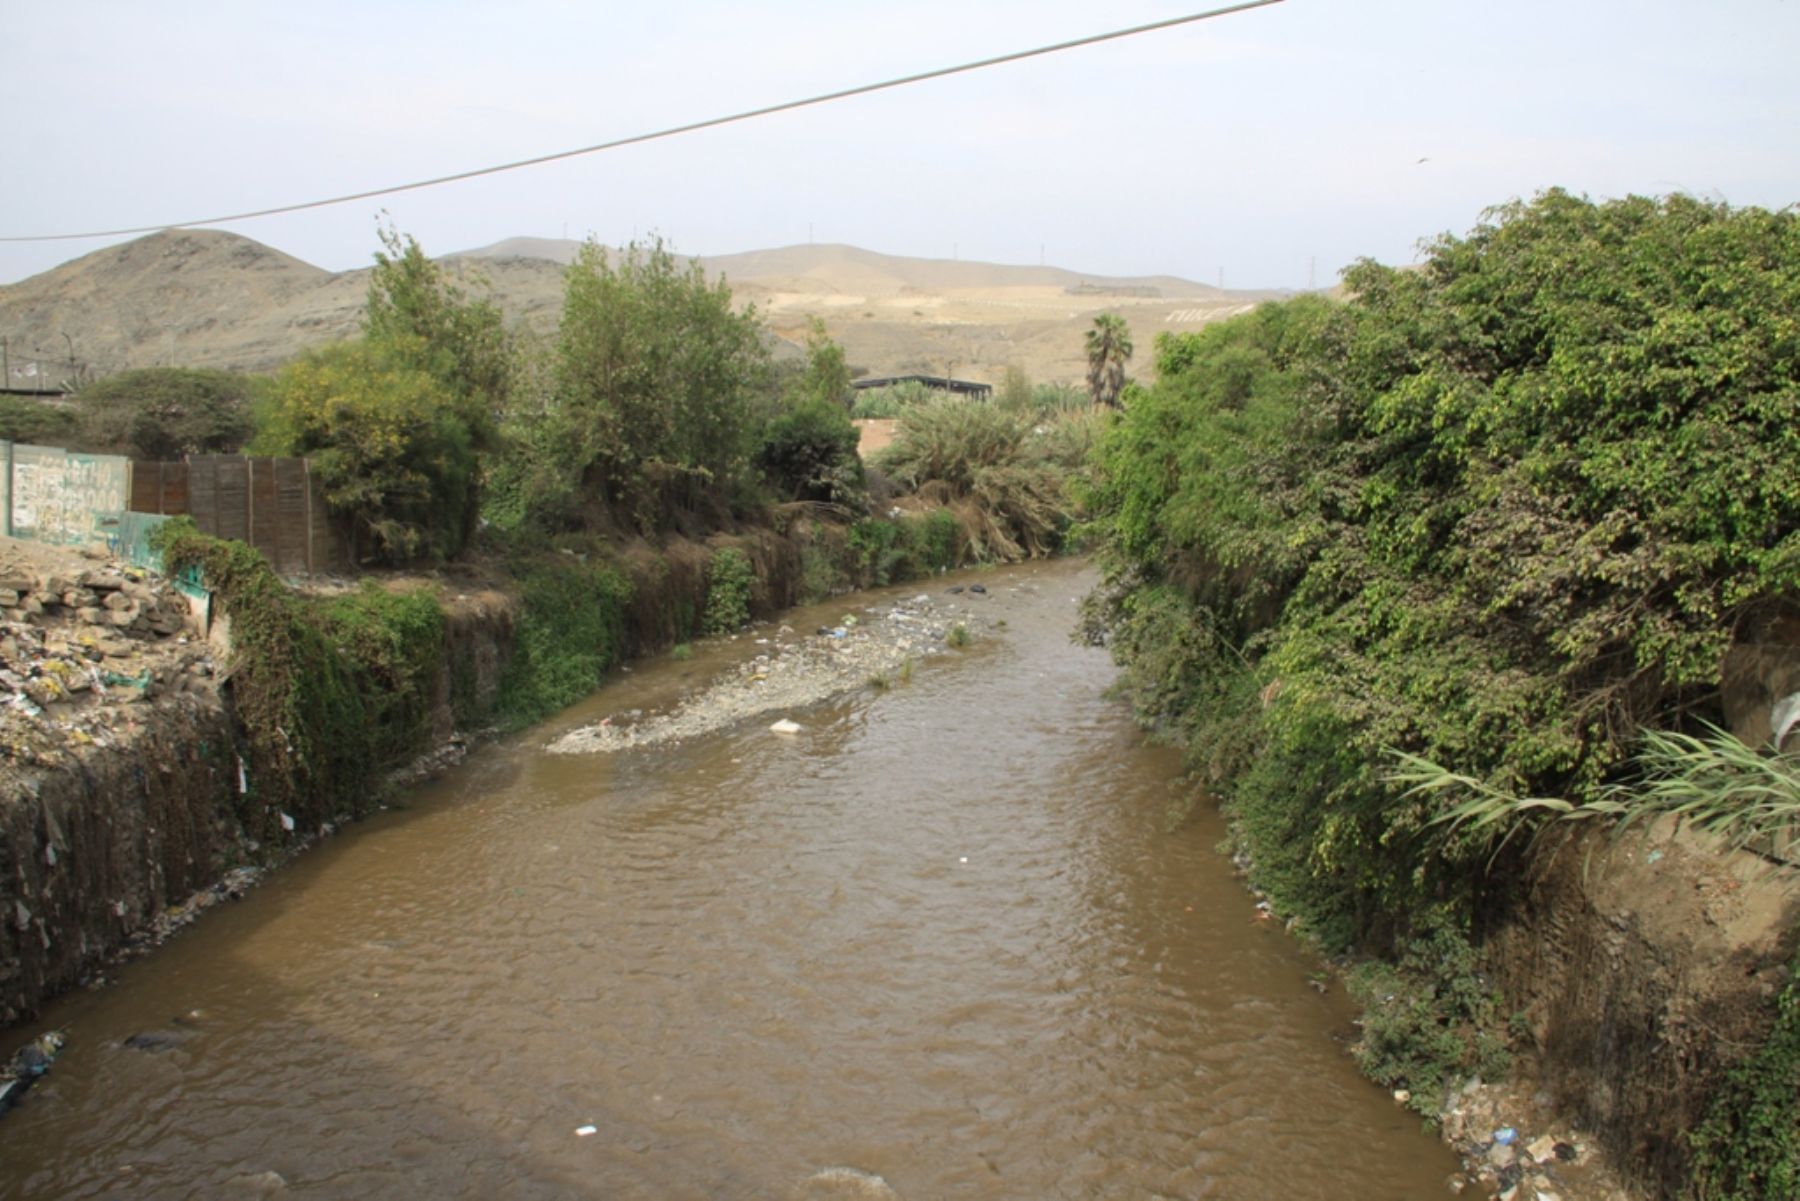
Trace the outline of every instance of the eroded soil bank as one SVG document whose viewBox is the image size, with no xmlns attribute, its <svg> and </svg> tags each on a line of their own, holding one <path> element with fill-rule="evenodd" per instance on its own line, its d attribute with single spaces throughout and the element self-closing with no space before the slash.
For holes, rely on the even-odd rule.
<svg viewBox="0 0 1800 1201">
<path fill-rule="evenodd" d="M 1586 1131 L 1643 1196 L 1683 1196 L 1693 1151 L 1688 1137 L 1705 1120 L 1726 1069 L 1764 1046 L 1774 1018 L 1774 1000 L 1788 980 L 1800 907 L 1800 882 L 1793 871 L 1747 852 L 1727 852 L 1667 821 L 1617 840 L 1606 831 L 1552 832 L 1500 880 L 1483 946 L 1496 983 L 1529 1038 L 1516 1095 L 1521 1123 L 1552 1112 Z"/>
</svg>

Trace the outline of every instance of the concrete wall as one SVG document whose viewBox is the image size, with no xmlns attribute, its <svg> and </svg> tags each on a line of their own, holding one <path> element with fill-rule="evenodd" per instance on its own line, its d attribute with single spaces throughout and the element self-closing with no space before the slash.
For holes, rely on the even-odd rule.
<svg viewBox="0 0 1800 1201">
<path fill-rule="evenodd" d="M 114 539 L 128 505 L 130 461 L 120 456 L 80 454 L 53 448 L 0 442 L 6 465 L 5 532 L 10 536 L 63 545 L 81 545 Z"/>
</svg>

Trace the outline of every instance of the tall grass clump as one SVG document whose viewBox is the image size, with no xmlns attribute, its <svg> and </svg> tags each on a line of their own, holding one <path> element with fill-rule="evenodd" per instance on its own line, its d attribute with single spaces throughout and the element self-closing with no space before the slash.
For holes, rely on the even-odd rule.
<svg viewBox="0 0 1800 1201">
<path fill-rule="evenodd" d="M 1620 832 L 1645 819 L 1669 815 L 1735 849 L 1787 840 L 1800 824 L 1800 763 L 1787 756 L 1762 754 L 1728 732 L 1714 728 L 1704 735 L 1657 731 L 1647 733 L 1626 777 L 1601 785 L 1588 800 L 1577 802 L 1562 798 L 1518 796 L 1468 775 L 1456 773 L 1423 757 L 1396 751 L 1388 779 L 1407 795 L 1433 798 L 1439 811 L 1431 823 L 1483 844 L 1502 844 L 1544 822 L 1602 819 L 1615 822 Z"/>
<path fill-rule="evenodd" d="M 1076 455 L 1089 438 L 1080 434 L 1058 436 L 1036 430 L 1028 417 L 963 397 L 942 397 L 906 409 L 896 428 L 893 443 L 876 455 L 875 466 L 891 479 L 927 500 L 950 508 L 962 523 L 975 559 L 1013 560 L 1045 556 L 1059 548 L 1076 511 L 1067 486 Z"/>
</svg>

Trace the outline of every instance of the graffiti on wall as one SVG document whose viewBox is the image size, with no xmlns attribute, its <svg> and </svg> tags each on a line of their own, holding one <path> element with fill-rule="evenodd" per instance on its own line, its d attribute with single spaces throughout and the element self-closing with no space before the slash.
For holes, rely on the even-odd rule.
<svg viewBox="0 0 1800 1201">
<path fill-rule="evenodd" d="M 7 532 L 10 536 L 66 545 L 84 545 L 98 541 L 111 543 L 116 537 L 128 503 L 129 461 L 123 457 L 73 453 L 54 448 L 0 443 L 10 467 L 6 501 Z"/>
</svg>

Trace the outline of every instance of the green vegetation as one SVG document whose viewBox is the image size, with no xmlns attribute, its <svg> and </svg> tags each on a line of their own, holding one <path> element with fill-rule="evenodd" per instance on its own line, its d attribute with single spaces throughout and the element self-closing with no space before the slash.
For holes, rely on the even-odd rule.
<svg viewBox="0 0 1800 1201">
<path fill-rule="evenodd" d="M 1689 1136 L 1694 1159 L 1693 1192 L 1698 1201 L 1753 1201 L 1800 1196 L 1800 1119 L 1796 1113 L 1796 1095 L 1800 1093 L 1800 961 L 1790 968 L 1790 979 L 1776 1001 L 1776 1016 L 1770 1036 L 1760 1049 L 1727 1072 L 1705 1121 Z"/>
<path fill-rule="evenodd" d="M 365 339 L 311 351 L 282 368 L 269 384 L 253 453 L 306 456 L 333 509 L 351 521 L 360 555 L 400 564 L 423 554 L 450 557 L 460 549 L 470 531 L 478 468 L 475 436 L 455 397 L 439 381 L 384 344 Z"/>
<path fill-rule="evenodd" d="M 946 642 L 950 647 L 959 649 L 966 648 L 971 642 L 971 636 L 965 625 L 961 623 L 955 623 L 948 632 L 946 636 Z"/>
<path fill-rule="evenodd" d="M 943 572 L 956 565 L 959 536 L 957 519 L 947 510 L 937 509 L 925 514 L 903 515 L 897 519 L 867 519 L 856 522 L 849 530 L 848 549 L 857 580 L 866 585 L 876 586 Z"/>
<path fill-rule="evenodd" d="M 1126 364 L 1132 356 L 1134 349 L 1126 322 L 1118 314 L 1103 314 L 1095 318 L 1094 325 L 1086 334 L 1086 349 L 1089 394 L 1094 404 L 1114 408 L 1121 406 L 1126 383 Z"/>
<path fill-rule="evenodd" d="M 790 403 L 820 402 L 847 413 L 854 400 L 852 377 L 842 348 L 830 338 L 821 319 L 815 317 L 810 320 L 807 342 L 807 357 L 805 369 L 795 382 L 790 398 Z"/>
<path fill-rule="evenodd" d="M 1001 409 L 1013 412 L 1024 412 L 1034 409 L 1034 392 L 1029 378 L 1024 370 L 1015 365 L 1009 365 L 1004 372 L 1002 380 L 995 393 L 994 402 Z"/>
<path fill-rule="evenodd" d="M 1393 963 L 1374 959 L 1358 965 L 1350 974 L 1347 987 L 1362 1007 L 1362 1036 L 1354 1050 L 1360 1067 L 1376 1084 L 1410 1091 L 1407 1106 L 1430 1121 L 1437 1120 L 1445 1093 L 1472 1075 L 1492 1080 L 1503 1077 L 1511 1060 L 1504 1039 L 1495 1032 L 1499 1025 L 1499 997 L 1483 986 L 1476 970 L 1476 952 L 1461 932 L 1442 925 L 1425 930 L 1411 940 Z"/>
<path fill-rule="evenodd" d="M 859 435 L 847 412 L 850 378 L 841 349 L 825 336 L 823 326 L 816 321 L 808 346 L 808 367 L 793 382 L 784 399 L 784 409 L 767 424 L 755 454 L 755 465 L 778 500 L 832 503 L 854 510 L 864 507 L 864 471 L 857 451 Z"/>
<path fill-rule="evenodd" d="M 83 387 L 74 399 L 84 448 L 147 460 L 174 460 L 190 454 L 235 454 L 250 438 L 253 426 L 250 401 L 254 378 L 220 370 L 184 368 L 149 368 L 120 372 Z"/>
<path fill-rule="evenodd" d="M 73 409 L 27 397 L 0 395 L 0 439 L 28 444 L 57 446 L 69 449 L 87 449 L 79 414 Z"/>
<path fill-rule="evenodd" d="M 1741 839 L 1756 827 L 1727 817 L 1746 797 L 1776 814 L 1774 770 L 1733 747 L 1693 735 L 1699 720 L 1717 720 L 1718 665 L 1736 626 L 1800 594 L 1800 485 L 1789 468 L 1800 451 L 1800 217 L 1672 197 L 1597 204 L 1556 191 L 1500 208 L 1466 237 L 1439 237 L 1417 271 L 1361 263 L 1347 273 L 1348 303 L 1298 298 L 1195 333 L 1157 339 L 1157 384 L 1134 392 L 1123 417 L 1102 436 L 1087 496 L 1106 580 L 1090 603 L 1091 632 L 1110 639 L 1139 712 L 1183 743 L 1211 778 L 1274 906 L 1330 948 L 1358 946 L 1399 956 L 1431 931 L 1467 934 L 1497 833 L 1512 822 L 1511 797 L 1549 797 L 1590 815 L 1622 801 L 1619 786 L 1666 810 L 1716 815 Z M 1393 751 L 1436 768 L 1454 787 L 1393 773 Z M 1677 732 L 1650 741 L 1645 777 L 1632 759 L 1647 728 Z M 1428 1092 L 1434 1070 L 1422 1066 L 1390 1073 Z"/>
<path fill-rule="evenodd" d="M 751 616 L 751 599 L 755 578 L 753 567 L 748 557 L 738 549 L 726 547 L 713 556 L 707 567 L 707 595 L 703 629 L 708 635 L 734 632 L 748 623 Z"/>
<path fill-rule="evenodd" d="M 558 555 L 533 557 L 514 566 L 520 592 L 520 614 L 513 637 L 512 654 L 499 684 L 498 716 L 503 727 L 516 728 L 535 722 L 591 694 L 600 685 L 607 670 L 620 662 L 626 651 L 626 613 L 632 590 L 628 576 L 609 560 Z"/>
<path fill-rule="evenodd" d="M 1563 821 L 1598 819 L 1612 821 L 1620 832 L 1641 820 L 1665 814 L 1679 818 L 1688 828 L 1717 837 L 1724 845 L 1739 849 L 1790 834 L 1800 821 L 1800 772 L 1790 757 L 1763 755 L 1724 730 L 1711 729 L 1705 736 L 1656 731 L 1647 732 L 1627 774 L 1597 786 L 1588 800 L 1578 803 L 1556 797 L 1520 798 L 1472 777 L 1454 773 L 1419 756 L 1396 753 L 1398 765 L 1387 778 L 1410 794 L 1436 798 L 1441 809 L 1433 821 L 1480 840 L 1504 843 L 1522 831 L 1541 829 L 1544 819 Z"/>
<path fill-rule="evenodd" d="M 561 327 L 547 365 L 522 367 L 504 421 L 507 449 L 494 468 L 489 516 L 503 528 L 531 527 L 546 531 L 620 528 L 652 535 L 688 524 L 715 525 L 728 516 L 735 491 L 747 474 L 761 392 L 769 372 L 755 311 L 734 312 L 726 285 L 708 283 L 697 261 L 681 267 L 659 240 L 647 249 L 631 245 L 614 261 L 591 240 L 568 269 Z"/>
<path fill-rule="evenodd" d="M 499 310 L 489 299 L 471 299 L 440 265 L 427 257 L 415 239 L 387 227 L 378 232 L 384 248 L 375 254 L 363 324 L 364 336 L 372 343 L 390 348 L 398 357 L 436 379 L 455 398 L 476 442 L 484 449 L 491 447 L 494 421 L 504 407 L 513 375 L 513 347 Z"/>
<path fill-rule="evenodd" d="M 185 517 L 165 523 L 154 536 L 171 572 L 197 567 L 232 621 L 232 700 L 245 732 L 249 785 L 241 814 L 247 833 L 269 842 L 282 838 L 281 813 L 312 827 L 343 809 L 361 813 L 379 796 L 381 773 L 406 753 L 422 748 L 428 733 L 427 718 L 441 660 L 443 619 L 436 595 L 427 589 L 392 594 L 370 583 L 355 593 L 323 601 L 304 599 L 286 588 L 260 553 L 242 543 L 203 536 Z"/>
<path fill-rule="evenodd" d="M 884 387 L 859 390 L 855 395 L 852 416 L 859 419 L 889 419 L 899 417 L 911 406 L 932 401 L 940 397 L 942 393 L 917 380 L 907 380 Z"/>
<path fill-rule="evenodd" d="M 1026 418 L 982 401 L 946 396 L 907 408 L 896 427 L 894 441 L 875 456 L 874 465 L 893 480 L 931 502 L 953 509 L 963 526 L 973 558 L 1011 560 L 1047 555 L 1060 547 L 1075 514 L 1075 504 L 1068 491 L 1068 480 L 1079 467 L 1098 427 L 1090 418 L 1070 418 L 1076 425 L 1039 434 Z"/>
<path fill-rule="evenodd" d="M 1800 449 L 1792 415 L 1800 358 L 1792 314 L 1800 297 L 1800 226 L 1793 217 L 1674 198 L 1597 205 L 1556 192 L 1502 209 L 1466 239 L 1440 238 L 1421 271 L 1397 272 L 1365 262 L 1347 274 L 1355 299 L 1342 307 L 1306 297 L 1158 344 L 1158 378 L 1103 440 L 1092 498 L 1110 582 L 1096 612 L 1125 659 L 1139 707 L 1215 762 L 1229 806 L 1280 908 L 1339 946 L 1370 932 L 1374 915 L 1467 910 L 1486 844 L 1439 817 L 1443 799 L 1388 780 L 1389 748 L 1445 764 L 1506 794 L 1587 799 L 1627 761 L 1641 728 L 1674 725 L 1703 710 L 1734 620 L 1800 583 L 1800 489 L 1778 465 Z"/>
</svg>

